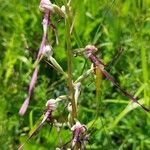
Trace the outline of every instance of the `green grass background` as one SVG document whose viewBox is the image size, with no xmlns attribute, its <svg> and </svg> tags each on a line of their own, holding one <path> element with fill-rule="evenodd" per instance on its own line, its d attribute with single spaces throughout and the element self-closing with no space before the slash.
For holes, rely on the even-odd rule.
<svg viewBox="0 0 150 150">
<path fill-rule="evenodd" d="M 43 60 L 40 65 L 40 72 L 34 93 L 29 107 L 24 117 L 19 117 L 18 112 L 23 101 L 27 95 L 27 91 L 33 70 L 33 63 L 36 57 L 42 36 L 42 13 L 38 10 L 39 1 L 35 0 L 0 0 L 0 149 L 5 150 L 13 150 L 17 148 L 21 142 L 24 142 L 33 126 L 42 114 L 47 100 L 67 93 L 66 81 L 53 69 Z M 93 44 L 97 46 L 99 50 L 98 56 L 106 63 L 110 61 L 120 45 L 123 44 L 123 52 L 115 64 L 108 70 L 119 83 L 123 87 L 138 98 L 145 106 L 150 107 L 150 78 L 149 76 L 150 70 L 150 0 L 145 0 L 76 0 L 72 2 L 73 16 L 75 20 L 74 28 L 72 36 L 72 45 L 73 49 L 84 47 L 88 44 Z M 150 115 L 145 112 L 140 108 L 133 104 L 124 96 L 108 81 L 103 78 L 100 88 L 100 94 L 98 103 L 96 100 L 96 91 L 94 77 L 91 76 L 82 82 L 82 92 L 79 101 L 79 105 L 78 116 L 81 122 L 85 124 L 89 127 L 90 138 L 90 142 L 87 147 L 92 149 L 109 150 L 146 150 L 150 149 Z M 58 134 L 55 128 L 50 131 L 50 126 L 46 123 L 42 130 L 38 133 L 36 137 L 30 140 L 25 146 L 25 150 L 44 150 L 48 149 L 52 150 L 61 145 L 58 138 Z M 67 69 L 66 46 L 65 24 L 63 20 L 58 24 L 59 16 L 55 16 L 51 19 L 56 26 L 58 31 L 59 45 L 55 44 L 55 37 L 51 31 L 49 31 L 49 39 L 54 49 L 54 56 L 66 72 Z M 85 63 L 86 59 L 82 57 L 73 57 L 73 78 L 74 80 L 90 67 L 90 62 Z M 54 115 L 63 123 L 67 118 L 67 112 L 65 108 L 68 102 L 64 102 L 58 106 L 58 110 Z M 70 131 L 62 127 L 60 134 L 63 143 L 67 142 L 71 137 Z M 51 1 L 62 7 L 63 0 Z"/>
</svg>

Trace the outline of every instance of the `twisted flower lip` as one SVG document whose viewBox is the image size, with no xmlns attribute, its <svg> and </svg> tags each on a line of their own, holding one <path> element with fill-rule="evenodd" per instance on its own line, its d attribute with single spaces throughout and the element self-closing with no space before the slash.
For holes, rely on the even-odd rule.
<svg viewBox="0 0 150 150">
<path fill-rule="evenodd" d="M 53 24 L 49 21 L 51 21 L 50 18 L 51 12 L 55 11 L 52 9 L 55 8 L 58 12 L 58 9 L 60 13 L 59 7 L 56 5 L 52 6 L 54 5 L 48 0 L 41 0 L 40 4 L 39 6 L 40 10 L 44 12 L 44 16 L 42 24 L 43 26 L 43 35 L 41 43 L 36 60 L 35 62 L 37 62 L 37 65 L 32 76 L 29 87 L 28 92 L 28 97 L 26 98 L 19 111 L 20 116 L 23 116 L 25 113 L 27 109 L 31 98 L 34 90 L 35 84 L 36 84 L 39 70 L 38 64 L 42 58 L 43 55 L 52 56 L 53 54 L 52 48 L 50 44 L 47 44 L 46 46 L 48 34 L 48 28 L 50 25 L 55 32 L 56 34 L 56 28 L 55 30 L 53 25 L 52 27 Z M 55 60 L 56 67 L 56 68 L 58 67 L 61 71 L 61 72 L 65 73 L 61 69 L 58 64 L 57 65 Z M 56 43 L 58 43 L 58 40 L 56 35 Z M 51 58 L 54 62 L 54 59 L 52 57 Z M 56 8 L 57 6 L 57 10 Z"/>
<path fill-rule="evenodd" d="M 96 67 L 100 70 L 109 81 L 111 81 L 112 84 L 116 87 L 127 97 L 133 102 L 137 104 L 141 107 L 142 107 L 143 111 L 144 109 L 145 111 L 150 113 L 150 108 L 145 107 L 143 104 L 139 103 L 139 101 L 134 96 L 129 93 L 119 85 L 119 83 L 105 70 L 105 66 L 107 66 L 94 55 L 96 54 L 94 54 L 97 49 L 95 46 L 91 45 L 87 45 L 85 48 L 85 53 L 86 55 L 94 65 Z"/>
<path fill-rule="evenodd" d="M 24 115 L 28 107 L 29 103 L 31 97 L 36 83 L 39 69 L 39 67 L 36 67 L 32 76 L 28 91 L 28 97 L 26 98 L 19 111 L 19 113 L 22 117 Z"/>
<path fill-rule="evenodd" d="M 38 65 L 36 66 L 31 79 L 28 91 L 28 96 L 23 103 L 19 111 L 19 115 L 22 116 L 24 115 L 27 109 L 32 95 L 34 90 L 35 84 L 36 84 L 39 70 L 39 66 Z M 39 62 L 41 59 L 41 57 L 43 53 L 45 50 L 45 49 L 47 38 L 48 27 L 50 23 L 50 12 L 48 11 L 46 11 L 44 15 L 43 22 L 43 35 L 39 51 L 38 52 L 37 59 L 36 57 L 36 62 Z M 46 0 L 42 0 L 40 4 L 40 6 L 42 2 L 42 4 L 44 3 L 48 3 L 48 0 L 44 1 Z"/>
</svg>

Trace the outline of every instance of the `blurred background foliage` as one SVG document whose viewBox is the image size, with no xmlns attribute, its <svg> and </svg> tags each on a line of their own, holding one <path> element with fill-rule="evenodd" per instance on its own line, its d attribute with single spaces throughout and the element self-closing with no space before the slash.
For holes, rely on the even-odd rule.
<svg viewBox="0 0 150 150">
<path fill-rule="evenodd" d="M 46 101 L 51 98 L 55 98 L 60 95 L 67 93 L 66 81 L 53 69 L 43 60 L 40 65 L 40 72 L 34 93 L 28 110 L 24 117 L 19 117 L 18 112 L 23 101 L 27 95 L 27 91 L 33 70 L 33 63 L 36 57 L 42 36 L 42 13 L 38 10 L 39 1 L 35 0 L 0 0 L 0 106 L 0 149 L 13 150 L 17 148 L 21 142 L 24 142 L 33 126 L 42 114 L 44 110 Z M 128 91 L 139 98 L 141 103 L 150 107 L 150 80 L 149 76 L 150 60 L 150 0 L 87 0 L 76 0 L 72 2 L 73 19 L 75 20 L 72 36 L 72 45 L 73 49 L 84 47 L 88 44 L 93 44 L 97 46 L 99 50 L 98 55 L 106 64 L 110 61 L 120 45 L 123 45 L 123 51 L 117 62 L 107 69 L 121 85 Z M 133 104 L 115 88 L 112 85 L 108 80 L 103 79 L 100 88 L 101 94 L 97 102 L 96 97 L 95 78 L 91 76 L 82 82 L 82 92 L 79 101 L 79 105 L 78 116 L 81 122 L 88 126 L 90 135 L 90 141 L 88 144 L 88 149 L 115 150 L 146 150 L 150 149 L 150 115 L 145 112 L 140 108 Z M 58 138 L 58 133 L 54 127 L 51 131 L 49 125 L 45 124 L 42 130 L 38 133 L 36 137 L 30 140 L 25 146 L 25 150 L 32 149 L 40 150 L 53 149 L 61 145 Z M 55 35 L 49 30 L 49 40 L 54 49 L 54 56 L 66 72 L 67 68 L 66 53 L 66 45 L 65 24 L 63 19 L 58 24 L 59 16 L 56 16 L 51 19 L 58 29 L 59 45 L 55 44 Z M 90 63 L 84 57 L 73 57 L 73 76 L 74 80 L 90 67 Z M 67 117 L 67 112 L 65 109 L 67 102 L 59 105 L 58 112 L 55 112 L 55 116 L 62 122 L 66 121 Z M 60 134 L 63 143 L 67 142 L 72 137 L 68 129 L 62 128 Z M 64 0 L 53 0 L 52 2 L 62 6 Z"/>
</svg>

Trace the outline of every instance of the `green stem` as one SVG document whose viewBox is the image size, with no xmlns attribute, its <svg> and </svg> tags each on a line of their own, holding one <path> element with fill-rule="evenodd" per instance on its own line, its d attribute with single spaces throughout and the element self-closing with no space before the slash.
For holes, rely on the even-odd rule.
<svg viewBox="0 0 150 150">
<path fill-rule="evenodd" d="M 65 8 L 66 6 L 66 15 L 65 20 L 66 18 L 65 22 L 66 20 L 66 36 L 67 52 L 67 57 L 68 73 L 68 81 L 69 93 L 69 97 L 71 102 L 72 108 L 72 115 L 71 113 L 72 119 L 71 118 L 72 122 L 73 123 L 74 123 L 74 119 L 77 118 L 77 112 L 76 105 L 74 97 L 74 89 L 72 81 L 73 81 L 72 78 L 72 58 L 71 43 L 71 35 L 70 31 L 71 27 L 71 17 L 70 13 L 69 6 L 68 7 L 66 3 Z"/>
<path fill-rule="evenodd" d="M 149 79 L 148 74 L 148 69 L 147 60 L 146 51 L 146 47 L 145 49 L 142 45 L 141 52 L 141 57 L 142 65 L 143 79 L 144 83 L 146 86 L 146 88 L 144 90 L 144 100 L 146 105 L 149 106 L 150 104 L 148 97 L 148 77 Z"/>
</svg>

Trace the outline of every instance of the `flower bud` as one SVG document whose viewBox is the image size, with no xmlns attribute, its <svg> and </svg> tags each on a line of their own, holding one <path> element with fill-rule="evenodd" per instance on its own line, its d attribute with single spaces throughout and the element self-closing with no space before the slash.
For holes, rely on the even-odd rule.
<svg viewBox="0 0 150 150">
<path fill-rule="evenodd" d="M 78 98 L 80 94 L 81 88 L 81 82 L 76 82 L 78 83 L 74 84 L 73 83 L 75 92 L 74 94 L 75 102 L 77 103 Z"/>
<path fill-rule="evenodd" d="M 61 10 L 65 15 L 66 11 L 64 4 L 61 8 Z"/>
<path fill-rule="evenodd" d="M 72 111 L 72 106 L 70 102 L 67 107 L 69 112 L 71 113 Z"/>
<path fill-rule="evenodd" d="M 56 98 L 56 102 L 60 102 L 59 101 L 67 99 L 67 96 L 66 95 L 62 95 Z"/>
</svg>

